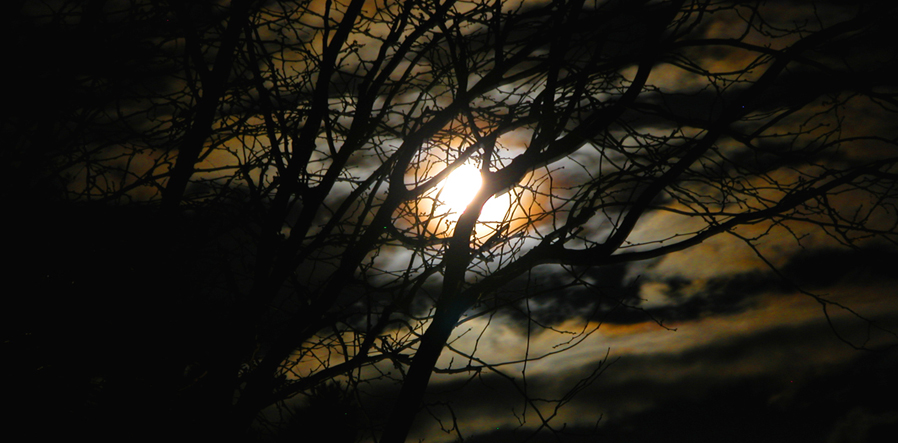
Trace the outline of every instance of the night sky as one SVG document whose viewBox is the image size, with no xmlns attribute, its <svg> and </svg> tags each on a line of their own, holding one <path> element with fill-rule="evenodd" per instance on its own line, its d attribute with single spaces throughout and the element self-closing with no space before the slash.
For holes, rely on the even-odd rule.
<svg viewBox="0 0 898 443">
<path fill-rule="evenodd" d="M 497 372 L 435 374 L 408 441 L 492 443 L 531 442 L 822 442 L 829 443 L 892 442 L 898 433 L 898 252 L 894 236 L 895 205 L 871 215 L 869 225 L 892 233 L 846 245 L 816 225 L 787 221 L 750 224 L 663 257 L 598 268 L 543 266 L 504 287 L 497 298 L 513 298 L 527 287 L 534 295 L 510 308 L 488 313 L 487 305 L 472 308 L 457 328 L 437 367 L 459 369 L 470 363 L 462 354 L 476 349 L 482 363 L 503 363 Z M 223 265 L 229 259 L 217 253 L 244 239 L 231 233 L 241 222 L 224 205 L 207 214 L 191 214 L 185 231 L 171 237 L 146 201 L 159 198 L 150 187 L 134 190 L 127 205 L 84 205 L 83 199 L 61 197 L 78 175 L 58 170 L 59 158 L 72 156 L 68 146 L 134 142 L 105 120 L 76 140 L 65 138 L 76 131 L 68 115 L 124 97 L 139 108 L 142 98 L 133 91 L 168 90 L 166 66 L 150 63 L 144 47 L 130 48 L 119 26 L 107 35 L 55 34 L 49 21 L 32 18 L 46 11 L 26 0 L 19 13 L 4 20 L 17 83 L 8 94 L 3 133 L 17 143 L 0 159 L 10 170 L 3 182 L 7 290 L 2 297 L 4 391 L 18 413 L 13 420 L 35 427 L 58 422 L 86 432 L 99 426 L 140 434 L 136 428 L 163 399 L 154 397 L 154 374 L 169 370 L 167 360 L 144 359 L 144 355 L 172 355 L 172 362 L 196 348 L 220 313 L 212 308 L 197 318 L 198 304 L 219 302 L 219 290 L 235 285 Z M 288 404 L 302 414 L 283 435 L 308 436 L 310 426 L 337 436 L 386 417 L 397 385 L 374 379 L 355 402 L 305 406 L 300 400 Z M 894 94 L 894 29 L 877 28 L 819 57 L 843 58 L 869 71 L 868 83 Z M 667 64 L 653 72 L 648 83 L 677 91 L 664 105 L 695 116 L 718 112 L 713 94 Z M 629 240 L 642 245 L 694 230 L 693 220 L 658 210 L 641 219 Z M 844 136 L 878 134 L 888 138 L 898 135 L 894 117 L 854 105 L 844 108 Z M 846 84 L 790 72 L 778 87 L 799 103 L 805 96 L 865 89 L 865 84 Z M 95 398 L 90 383 L 102 374 L 117 374 L 125 367 L 134 368 L 141 385 L 126 397 Z M 894 155 L 895 146 L 854 146 L 827 159 L 835 164 Z M 769 6 L 784 23 L 815 17 L 804 2 L 779 2 Z M 598 160 L 587 151 L 559 162 L 559 187 L 576 178 L 577 166 Z M 832 23 L 851 10 L 848 2 L 824 1 L 814 20 Z M 708 51 L 695 54 L 696 59 L 723 69 L 744 61 Z M 219 234 L 220 243 L 202 245 L 202 254 L 170 260 L 167 255 Z M 703 28 L 706 36 L 730 37 L 737 29 L 723 17 Z M 84 411 L 101 401 L 133 408 L 98 417 Z M 789 174 L 804 167 L 799 159 L 768 174 Z M 84 79 L 97 77 L 106 81 L 94 96 Z M 767 158 L 747 155 L 739 161 L 762 168 Z M 405 256 L 385 256 L 377 263 L 389 268 Z M 849 194 L 830 202 L 837 208 L 854 204 Z M 589 283 L 588 287 L 557 288 L 575 278 Z M 147 150 L 158 153 L 170 149 L 154 138 Z M 634 127 L 655 128 L 657 121 L 633 119 Z M 257 441 L 277 441 L 259 427 Z M 550 429 L 540 425 L 540 417 L 553 416 Z M 378 363 L 377 372 L 395 370 L 390 363 Z M 274 408 L 264 414 L 273 421 L 281 415 Z M 134 33 L 154 33 L 150 28 L 135 28 Z M 527 403 L 521 393 L 538 400 Z"/>
</svg>

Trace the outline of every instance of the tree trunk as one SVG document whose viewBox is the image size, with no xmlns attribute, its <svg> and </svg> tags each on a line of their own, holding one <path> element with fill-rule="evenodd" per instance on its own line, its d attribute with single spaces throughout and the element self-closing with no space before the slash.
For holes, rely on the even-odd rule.
<svg viewBox="0 0 898 443">
<path fill-rule="evenodd" d="M 456 299 L 437 307 L 433 322 L 425 332 L 408 372 L 399 395 L 381 439 L 379 443 L 404 443 L 423 399 L 430 378 L 437 361 L 460 317 L 471 304 Z"/>
</svg>

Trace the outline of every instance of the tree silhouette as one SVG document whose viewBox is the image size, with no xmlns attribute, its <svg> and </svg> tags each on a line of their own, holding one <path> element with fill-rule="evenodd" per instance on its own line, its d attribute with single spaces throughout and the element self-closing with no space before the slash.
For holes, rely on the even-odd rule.
<svg viewBox="0 0 898 443">
<path fill-rule="evenodd" d="M 22 188 L 41 182 L 41 198 L 65 202 L 66 215 L 84 221 L 53 240 L 53 248 L 91 249 L 84 264 L 120 260 L 114 283 L 89 282 L 82 291 L 109 307 L 144 274 L 155 277 L 126 303 L 152 302 L 152 312 L 125 314 L 117 328 L 153 345 L 153 367 L 119 386 L 152 385 L 178 399 L 165 407 L 172 423 L 234 435 L 249 428 L 263 410 L 339 379 L 354 393 L 371 381 L 397 382 L 398 395 L 383 425 L 367 431 L 384 443 L 403 442 L 419 412 L 432 373 L 502 372 L 502 363 L 450 345 L 459 324 L 505 312 L 530 317 L 532 328 L 542 327 L 527 303 L 534 296 L 574 286 L 596 296 L 596 319 L 622 306 L 622 298 L 602 292 L 590 270 L 655 258 L 694 246 L 716 235 L 733 235 L 754 246 L 773 230 L 822 231 L 850 248 L 895 239 L 896 135 L 894 130 L 896 54 L 887 29 L 896 12 L 890 2 L 830 3 L 789 8 L 753 1 L 373 1 L 106 1 L 23 2 L 16 17 L 20 52 L 55 47 L 63 58 L 39 63 L 15 97 L 17 114 L 3 122 L 11 148 L 4 163 L 17 165 L 4 190 L 22 205 L 31 199 Z M 480 190 L 453 206 L 445 181 L 454 171 L 473 167 L 481 173 Z M 36 256 L 24 263 L 24 275 L 36 268 L 42 290 L 57 295 L 70 289 L 43 268 L 63 268 Z M 34 236 L 54 227 L 60 211 L 41 212 Z M 29 317 L 20 331 L 52 331 L 63 319 L 43 323 Z M 546 410 L 528 398 L 545 428 L 562 398 Z M 465 362 L 460 368 L 437 365 L 447 348 Z M 160 323 L 171 325 L 163 338 L 142 328 Z M 64 244 L 89 231 L 87 244 Z M 14 346 L 37 339 L 14 336 Z M 26 300 L 18 310 L 38 309 Z M 81 269 L 78 279 L 97 271 Z"/>
</svg>

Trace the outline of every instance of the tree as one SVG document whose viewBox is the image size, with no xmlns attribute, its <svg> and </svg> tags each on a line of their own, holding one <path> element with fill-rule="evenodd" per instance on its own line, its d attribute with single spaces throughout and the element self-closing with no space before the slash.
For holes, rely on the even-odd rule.
<svg viewBox="0 0 898 443">
<path fill-rule="evenodd" d="M 180 328 L 153 357 L 164 380 L 129 382 L 166 389 L 191 411 L 168 410 L 198 429 L 244 432 L 264 409 L 341 379 L 356 392 L 371 380 L 390 379 L 402 384 L 387 421 L 373 433 L 382 442 L 404 442 L 434 371 L 473 374 L 502 367 L 469 351 L 451 348 L 467 361 L 461 368 L 437 365 L 459 324 L 503 312 L 534 317 L 528 299 L 575 285 L 595 292 L 599 318 L 626 303 L 618 296 L 602 294 L 589 270 L 664 256 L 720 235 L 734 235 L 752 246 L 775 229 L 824 232 L 848 247 L 895 241 L 896 133 L 887 123 L 896 109 L 893 74 L 897 58 L 886 26 L 896 13 L 890 2 L 830 3 L 791 8 L 757 2 L 697 0 L 516 2 L 499 0 L 374 2 L 292 1 L 170 2 L 124 1 L 24 2 L 18 17 L 45 41 L 70 45 L 63 72 L 39 65 L 43 77 L 24 88 L 60 102 L 51 117 L 31 107 L 8 124 L 16 147 L 10 160 L 45 177 L 63 177 L 45 193 L 88 210 L 94 226 L 97 206 L 112 207 L 127 239 L 135 225 L 146 231 L 148 252 L 117 271 L 122 284 L 161 264 L 161 277 L 140 296 L 161 301 L 154 313 Z M 480 173 L 481 187 L 457 204 L 445 179 L 471 168 Z M 45 88 L 46 79 L 66 81 L 57 91 Z M 9 190 L 33 180 L 15 176 Z M 42 287 L 58 289 L 59 281 L 46 277 Z"/>
</svg>

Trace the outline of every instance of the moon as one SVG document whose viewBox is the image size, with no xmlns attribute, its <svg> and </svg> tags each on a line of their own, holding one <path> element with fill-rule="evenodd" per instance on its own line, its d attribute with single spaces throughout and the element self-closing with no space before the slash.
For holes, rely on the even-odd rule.
<svg viewBox="0 0 898 443">
<path fill-rule="evenodd" d="M 465 164 L 459 167 L 448 176 L 442 183 L 438 198 L 442 205 L 446 205 L 451 212 L 456 213 L 462 213 L 481 187 L 482 183 L 481 175 L 478 169 L 472 165 Z"/>
</svg>

